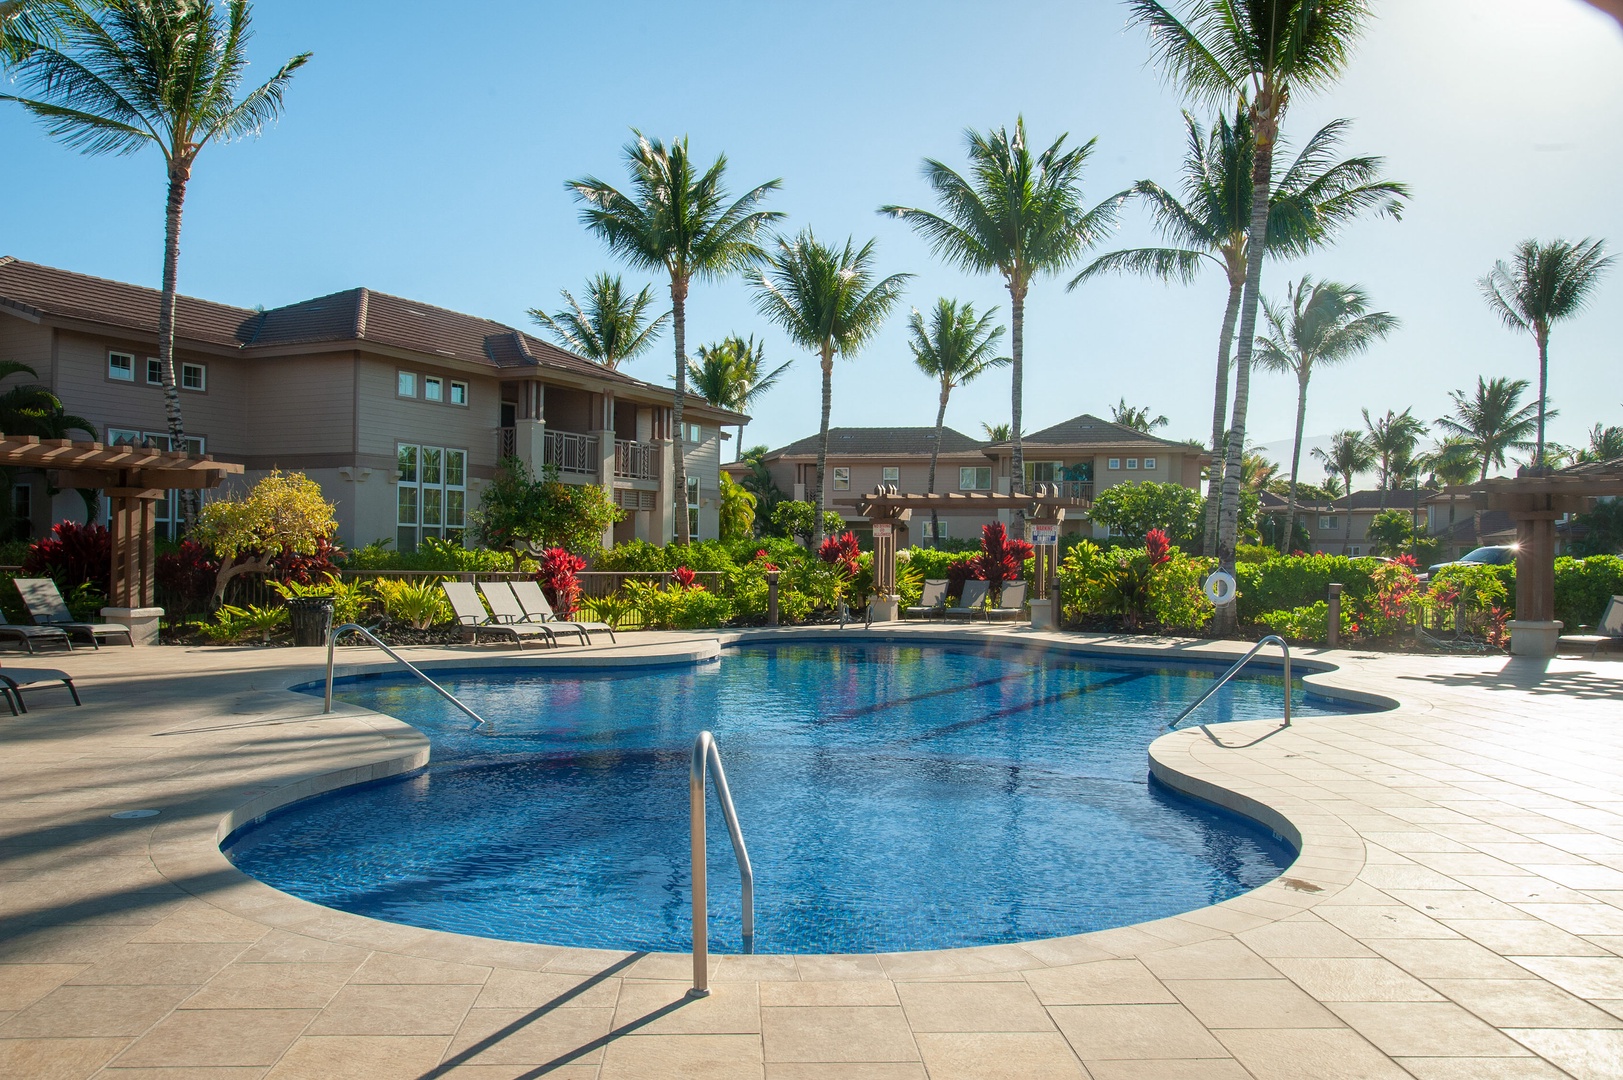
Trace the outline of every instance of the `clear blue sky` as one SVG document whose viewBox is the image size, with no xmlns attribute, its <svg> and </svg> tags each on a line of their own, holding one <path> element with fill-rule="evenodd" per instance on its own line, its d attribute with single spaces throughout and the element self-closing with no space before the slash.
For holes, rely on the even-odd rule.
<svg viewBox="0 0 1623 1080">
<path fill-rule="evenodd" d="M 915 272 L 906 303 L 923 307 L 942 294 L 1008 309 L 1000 283 L 938 266 L 905 226 L 873 213 L 882 202 L 927 203 L 918 165 L 926 155 L 961 163 L 963 128 L 1009 124 L 1023 111 L 1034 139 L 1099 137 L 1086 188 L 1095 200 L 1145 177 L 1174 183 L 1183 145 L 1178 99 L 1147 66 L 1146 40 L 1111 0 L 1031 0 L 1012 24 L 1003 5 L 932 0 L 912 3 L 480 3 L 473 18 L 419 0 L 260 0 L 250 77 L 264 78 L 296 50 L 316 53 L 291 87 L 284 119 L 258 140 L 205 151 L 188 199 L 181 268 L 182 291 L 223 302 L 271 306 L 360 285 L 516 324 L 613 261 L 581 227 L 563 181 L 589 172 L 618 182 L 628 128 L 690 137 L 696 157 L 727 153 L 734 190 L 780 176 L 785 186 L 771 204 L 826 238 L 877 238 L 881 270 Z M 1356 119 L 1347 150 L 1381 155 L 1416 194 L 1406 220 L 1359 223 L 1332 250 L 1266 269 L 1265 294 L 1303 273 L 1360 283 L 1404 328 L 1367 358 L 1315 377 L 1306 428 L 1310 438 L 1359 423 L 1359 409 L 1413 408 L 1428 421 L 1447 410 L 1447 392 L 1488 374 L 1537 379 L 1532 341 L 1502 329 L 1480 300 L 1474 281 L 1523 237 L 1604 236 L 1623 251 L 1623 32 L 1577 0 L 1374 0 L 1378 16 L 1339 87 L 1293 103 L 1284 131 L 1300 140 L 1334 117 Z M 1104 415 L 1120 396 L 1169 415 L 1168 436 L 1206 438 L 1223 283 L 1214 275 L 1189 288 L 1132 280 L 1098 282 L 1068 295 L 1059 280 L 1041 282 L 1028 300 L 1025 426 L 1029 432 L 1084 411 Z M 8 191 L 0 253 L 98 275 L 156 286 L 161 258 L 163 175 L 157 154 L 87 159 L 52 142 L 14 107 L 0 108 Z M 1553 335 L 1552 439 L 1577 444 L 1592 423 L 1623 424 L 1623 269 L 1608 277 L 1588 312 Z M 689 304 L 689 347 L 732 333 L 764 335 L 772 361 L 797 360 L 783 386 L 761 402 L 746 442 L 780 444 L 816 431 L 818 369 L 754 314 L 747 288 L 734 281 L 696 286 Z M 836 366 L 834 425 L 932 424 L 935 389 L 910 363 L 902 311 L 865 352 Z M 969 433 L 1008 417 L 1008 375 L 999 372 L 955 395 L 947 423 Z M 1252 399 L 1252 441 L 1288 440 L 1294 420 L 1294 384 L 1259 374 Z M 670 378 L 669 337 L 628 370 L 654 382 Z M 1130 207 L 1115 241 L 1129 246 L 1151 241 L 1142 213 Z"/>
</svg>

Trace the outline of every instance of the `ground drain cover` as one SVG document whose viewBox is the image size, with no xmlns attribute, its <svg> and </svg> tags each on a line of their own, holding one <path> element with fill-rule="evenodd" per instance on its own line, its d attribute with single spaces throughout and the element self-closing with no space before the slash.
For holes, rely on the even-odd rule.
<svg viewBox="0 0 1623 1080">
<path fill-rule="evenodd" d="M 153 809 L 137 809 L 111 813 L 111 818 L 124 820 L 148 818 L 159 815 L 160 811 Z"/>
</svg>

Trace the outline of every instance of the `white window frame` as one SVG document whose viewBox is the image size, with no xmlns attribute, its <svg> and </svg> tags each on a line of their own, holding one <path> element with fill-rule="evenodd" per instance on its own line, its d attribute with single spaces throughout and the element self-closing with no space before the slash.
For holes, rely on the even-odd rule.
<svg viewBox="0 0 1623 1080">
<path fill-rule="evenodd" d="M 467 506 L 468 450 L 461 448 L 399 442 L 397 446 L 396 501 L 397 550 L 413 552 L 427 535 L 461 544 L 465 541 Z M 408 451 L 412 457 L 409 472 L 406 463 Z M 431 459 L 437 471 L 430 475 Z"/>
<path fill-rule="evenodd" d="M 1139 459 L 1130 457 L 1126 459 L 1126 469 L 1130 471 L 1139 469 Z"/>
<path fill-rule="evenodd" d="M 447 402 L 453 405 L 464 407 L 469 405 L 469 383 L 452 379 L 449 383 Z"/>
<path fill-rule="evenodd" d="M 180 384 L 179 388 L 191 392 L 204 393 L 207 389 L 207 367 L 203 364 L 185 362 L 181 366 Z M 187 375 L 192 372 L 197 372 L 197 386 L 187 385 Z"/>
<path fill-rule="evenodd" d="M 146 384 L 150 386 L 163 386 L 161 362 L 159 358 L 147 357 L 146 362 Z"/>
<path fill-rule="evenodd" d="M 1121 468 L 1121 459 L 1113 457 L 1108 459 L 1107 466 L 1107 470 L 1119 471 Z"/>
<path fill-rule="evenodd" d="M 1147 470 L 1153 470 L 1157 468 L 1158 459 L 1155 457 L 1147 457 L 1143 459 L 1143 468 Z"/>
<path fill-rule="evenodd" d="M 846 491 L 850 490 L 850 469 L 847 465 L 846 467 L 833 467 L 833 486 L 835 491 Z"/>
<path fill-rule="evenodd" d="M 397 370 L 397 397 L 413 399 L 418 397 L 417 387 L 419 379 L 415 372 L 404 370 Z"/>
<path fill-rule="evenodd" d="M 690 537 L 695 540 L 700 539 L 699 532 L 699 512 L 701 497 L 701 486 L 699 478 L 690 476 L 687 480 L 688 497 L 687 504 Z"/>
<path fill-rule="evenodd" d="M 1023 463 L 1023 468 L 1026 474 L 1026 490 L 1031 491 L 1036 483 L 1054 483 L 1058 481 L 1065 467 L 1063 461 L 1038 461 L 1028 460 Z M 1039 480 L 1036 475 L 1038 467 L 1048 466 L 1051 476 Z"/>
<path fill-rule="evenodd" d="M 111 381 L 134 383 L 136 358 L 134 354 L 115 350 L 109 350 L 107 362 L 107 378 Z M 114 363 L 121 360 L 125 362 L 122 364 Z"/>
<path fill-rule="evenodd" d="M 960 466 L 959 491 L 991 491 L 993 482 L 991 466 Z M 981 486 L 980 481 L 983 472 L 986 478 L 986 483 Z M 969 484 L 965 483 L 965 473 L 971 474 Z"/>
<path fill-rule="evenodd" d="M 424 400 L 437 403 L 444 401 L 444 381 L 441 377 L 425 376 L 423 380 L 423 392 Z"/>
<path fill-rule="evenodd" d="M 1318 520 L 1318 526 L 1321 531 L 1333 530 L 1337 527 L 1335 515 L 1319 515 Z"/>
<path fill-rule="evenodd" d="M 931 520 L 926 517 L 919 522 L 920 534 L 922 539 L 939 541 L 948 538 L 948 522 L 938 518 L 936 522 L 936 532 L 934 536 L 931 535 Z"/>
<path fill-rule="evenodd" d="M 882 483 L 889 485 L 892 484 L 899 484 L 899 466 L 884 466 L 882 469 Z"/>
</svg>

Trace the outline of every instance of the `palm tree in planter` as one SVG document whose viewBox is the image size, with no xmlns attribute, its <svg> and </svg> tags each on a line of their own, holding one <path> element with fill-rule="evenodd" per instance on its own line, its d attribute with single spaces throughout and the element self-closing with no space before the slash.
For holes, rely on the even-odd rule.
<svg viewBox="0 0 1623 1080">
<path fill-rule="evenodd" d="M 672 414 L 674 487 L 680 499 L 687 490 L 683 420 L 687 372 L 685 347 L 686 303 L 692 279 L 714 280 L 744 271 L 765 256 L 756 240 L 762 229 L 783 216 L 781 212 L 758 209 L 767 195 L 781 187 L 781 180 L 769 180 L 730 202 L 723 183 L 727 158 L 721 156 L 702 174 L 695 168 L 685 137 L 667 146 L 632 129 L 636 140 L 623 149 L 632 184 L 625 193 L 590 175 L 566 184 L 584 206 L 580 220 L 612 250 L 638 269 L 662 270 L 669 274 L 675 351 L 675 385 Z M 691 540 L 687 514 L 676 513 L 676 540 L 685 545 Z"/>
<path fill-rule="evenodd" d="M 1412 415 L 1412 408 L 1407 408 L 1400 414 L 1389 409 L 1380 419 L 1373 418 L 1366 407 L 1362 412 L 1366 430 L 1366 439 L 1378 456 L 1379 468 L 1379 508 L 1385 510 L 1388 491 L 1396 489 L 1400 481 L 1410 470 L 1415 448 L 1428 431 L 1425 423 Z"/>
<path fill-rule="evenodd" d="M 874 240 L 857 249 L 849 238 L 843 248 L 822 244 L 808 228 L 792 239 L 781 238 L 756 286 L 756 302 L 761 314 L 781 327 L 794 343 L 818 354 L 822 375 L 821 417 L 816 468 L 814 551 L 821 546 L 825 531 L 822 511 L 827 510 L 825 476 L 834 355 L 851 356 L 877 332 L 898 300 L 910 274 L 895 274 L 877 281 L 872 267 Z"/>
<path fill-rule="evenodd" d="M 1270 334 L 1257 340 L 1256 364 L 1264 370 L 1295 375 L 1298 385 L 1298 400 L 1290 477 L 1286 525 L 1281 541 L 1281 551 L 1286 551 L 1294 529 L 1308 387 L 1314 368 L 1337 365 L 1363 353 L 1397 327 L 1398 319 L 1386 312 L 1369 312 L 1367 295 L 1358 287 L 1327 281 L 1315 282 L 1307 275 L 1287 290 L 1288 309 L 1270 303 L 1265 297 L 1262 303 Z"/>
<path fill-rule="evenodd" d="M 746 340 L 733 335 L 714 345 L 698 349 L 698 362 L 689 361 L 688 374 L 696 392 L 710 404 L 744 414 L 753 401 L 776 385 L 793 361 L 787 362 L 764 374 L 764 343 L 757 343 L 752 335 Z M 739 425 L 739 451 L 736 460 L 743 460 L 742 442 L 745 424 Z"/>
<path fill-rule="evenodd" d="M 1377 463 L 1377 454 L 1361 433 L 1353 430 L 1342 430 L 1332 434 L 1329 448 L 1313 447 L 1310 453 L 1321 465 L 1327 473 L 1341 478 L 1345 494 L 1350 497 L 1353 490 L 1353 479 L 1357 474 L 1369 471 Z M 1347 518 L 1347 530 L 1344 551 L 1350 544 L 1351 520 L 1351 505 L 1349 500 Z"/>
<path fill-rule="evenodd" d="M 611 370 L 645 352 L 670 316 L 668 312 L 648 320 L 645 313 L 654 299 L 650 286 L 633 295 L 627 291 L 620 276 L 602 272 L 588 280 L 584 306 L 566 289 L 559 291 L 568 306 L 551 315 L 539 309 L 530 309 L 528 313 L 534 321 L 551 334 L 560 345 Z"/>
<path fill-rule="evenodd" d="M 1490 467 L 1504 468 L 1508 451 L 1532 449 L 1538 421 L 1538 403 L 1522 404 L 1521 398 L 1529 386 L 1528 381 L 1503 378 L 1484 380 L 1480 375 L 1474 396 L 1458 389 L 1449 393 L 1455 407 L 1452 415 L 1439 418 L 1436 423 L 1447 434 L 1461 438 L 1471 448 L 1478 467 L 1478 481 L 1485 480 Z M 1475 539 L 1481 539 L 1482 512 L 1479 508 L 1474 514 Z M 1552 411 L 1547 416 L 1559 415 Z"/>
<path fill-rule="evenodd" d="M 1253 139 L 1251 219 L 1247 229 L 1247 264 L 1235 357 L 1235 398 L 1227 442 L 1216 552 L 1221 568 L 1232 574 L 1238 533 L 1239 495 L 1249 395 L 1250 368 L 1269 220 L 1275 147 L 1286 106 L 1298 92 L 1321 89 L 1333 84 L 1348 60 L 1352 44 L 1370 16 L 1370 0 L 1185 0 L 1174 5 L 1157 0 L 1128 0 L 1132 21 L 1148 28 L 1154 53 L 1169 80 L 1198 101 L 1226 109 L 1244 101 Z M 1235 604 L 1218 607 L 1213 627 L 1221 634 L 1233 633 L 1238 622 Z"/>
<path fill-rule="evenodd" d="M 1005 329 L 993 325 L 997 309 L 992 308 L 978 318 L 973 305 L 939 298 L 927 324 L 923 315 L 915 308 L 909 322 L 911 338 L 909 343 L 917 368 L 939 382 L 938 413 L 928 475 L 928 492 L 935 494 L 937 466 L 945 415 L 951 391 L 957 386 L 966 384 L 992 368 L 1008 365 L 1012 359 L 996 355 L 996 346 Z M 938 512 L 931 507 L 931 544 L 939 537 Z"/>
<path fill-rule="evenodd" d="M 46 5 L 55 34 L 26 38 L 14 33 L 14 46 L 22 52 L 14 70 L 33 97 L 0 95 L 23 106 L 68 146 L 88 154 L 130 154 L 151 143 L 163 153 L 168 177 L 162 288 L 158 319 L 158 349 L 171 447 L 182 450 L 187 444 L 175 375 L 174 350 L 179 247 L 184 201 L 197 157 L 208 143 L 255 136 L 280 114 L 292 75 L 311 58 L 308 52 L 291 57 L 268 81 L 238 99 L 239 83 L 249 62 L 245 49 L 251 37 L 251 6 L 244 0 L 218 4 L 202 0 L 101 0 L 84 6 L 56 3 Z M 184 528 L 189 529 L 197 513 L 199 492 L 184 491 L 180 500 Z"/>
<path fill-rule="evenodd" d="M 1478 283 L 1487 303 L 1508 327 L 1533 334 L 1539 353 L 1539 374 L 1534 471 L 1546 471 L 1545 432 L 1547 401 L 1548 345 L 1552 324 L 1575 316 L 1583 307 L 1604 272 L 1616 259 L 1605 255 L 1605 241 L 1588 239 L 1573 243 L 1558 239 L 1545 244 L 1530 238 L 1518 244 L 1509 264 L 1501 260 Z"/>
<path fill-rule="evenodd" d="M 1024 491 L 1022 443 L 1024 304 L 1035 276 L 1061 272 L 1101 239 L 1114 223 L 1123 194 L 1115 195 L 1089 210 L 1082 207 L 1081 176 L 1096 139 L 1068 151 L 1062 147 L 1068 135 L 1062 134 L 1046 150 L 1034 155 L 1029 147 L 1022 117 L 1017 119 L 1013 134 L 1003 127 L 984 134 L 970 130 L 965 133 L 971 166 L 967 178 L 934 158 L 924 161 L 924 175 L 937 197 L 940 213 L 895 205 L 882 206 L 879 211 L 907 221 L 943 260 L 969 271 L 1001 274 L 1011 297 L 1012 492 Z"/>
</svg>

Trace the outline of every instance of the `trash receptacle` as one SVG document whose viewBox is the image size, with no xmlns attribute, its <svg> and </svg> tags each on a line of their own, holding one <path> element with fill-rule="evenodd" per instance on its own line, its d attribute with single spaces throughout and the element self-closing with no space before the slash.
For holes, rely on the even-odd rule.
<svg viewBox="0 0 1623 1080">
<path fill-rule="evenodd" d="M 335 603 L 331 597 L 300 597 L 289 599 L 286 603 L 295 645 L 305 647 L 317 647 L 326 645 L 333 626 Z"/>
</svg>

